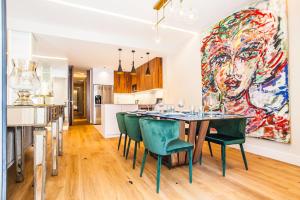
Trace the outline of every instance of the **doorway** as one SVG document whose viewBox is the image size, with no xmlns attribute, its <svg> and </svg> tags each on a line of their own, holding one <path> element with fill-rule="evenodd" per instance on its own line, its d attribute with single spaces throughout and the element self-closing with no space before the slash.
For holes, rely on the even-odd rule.
<svg viewBox="0 0 300 200">
<path fill-rule="evenodd" d="M 87 88 L 88 84 L 87 85 L 88 80 L 87 75 L 87 71 L 83 71 L 74 69 L 73 78 L 73 88 L 72 92 L 73 102 L 73 120 L 72 125 L 82 125 L 89 124 L 88 121 L 87 113 L 88 101 L 88 92 Z"/>
</svg>

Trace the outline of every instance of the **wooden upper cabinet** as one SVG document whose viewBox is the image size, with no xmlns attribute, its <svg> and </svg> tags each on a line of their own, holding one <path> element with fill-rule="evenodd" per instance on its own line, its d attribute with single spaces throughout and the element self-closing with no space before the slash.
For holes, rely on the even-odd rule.
<svg viewBox="0 0 300 200">
<path fill-rule="evenodd" d="M 137 91 L 143 91 L 152 89 L 161 88 L 163 87 L 162 70 L 162 58 L 158 57 L 155 58 L 149 61 L 150 76 L 146 76 L 146 72 L 148 65 L 148 63 L 146 63 L 137 68 L 137 78 L 136 76 L 137 82 Z"/>
<path fill-rule="evenodd" d="M 117 71 L 114 71 L 114 93 L 131 93 L 131 87 L 132 83 L 131 79 L 132 79 L 130 72 L 125 72 L 122 74 L 118 74 Z"/>
<path fill-rule="evenodd" d="M 162 58 L 158 57 L 155 58 L 149 61 L 150 75 L 146 77 L 146 71 L 149 63 L 145 63 L 137 68 L 136 69 L 136 75 L 131 75 L 130 72 L 123 72 L 125 73 L 119 75 L 115 70 L 114 74 L 114 92 L 117 93 L 129 93 L 133 92 L 132 89 L 132 85 L 136 84 L 137 88 L 137 91 L 143 91 L 153 89 L 161 88 L 163 87 L 163 83 L 162 74 L 163 73 L 162 66 Z"/>
</svg>

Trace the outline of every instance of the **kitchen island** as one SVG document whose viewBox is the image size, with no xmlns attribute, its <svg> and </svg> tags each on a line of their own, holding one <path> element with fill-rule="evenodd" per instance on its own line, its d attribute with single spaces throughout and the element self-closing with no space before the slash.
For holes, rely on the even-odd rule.
<svg viewBox="0 0 300 200">
<path fill-rule="evenodd" d="M 116 117 L 116 113 L 121 112 L 134 111 L 138 109 L 138 105 L 136 104 L 101 104 L 101 125 L 95 125 L 96 129 L 99 130 L 103 137 L 106 138 L 119 137 L 120 133 L 117 122 Z"/>
</svg>

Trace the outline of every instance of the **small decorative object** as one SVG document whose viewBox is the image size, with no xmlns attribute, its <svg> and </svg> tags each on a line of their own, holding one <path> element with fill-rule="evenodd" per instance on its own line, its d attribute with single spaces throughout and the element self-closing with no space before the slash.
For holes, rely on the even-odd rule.
<svg viewBox="0 0 300 200">
<path fill-rule="evenodd" d="M 14 103 L 14 105 L 33 105 L 33 103 L 31 97 L 30 97 L 33 91 L 34 91 L 40 87 L 40 82 L 38 77 L 36 73 L 36 69 L 37 65 L 36 62 L 30 60 L 14 59 L 12 61 L 13 66 L 13 70 L 9 76 L 8 81 L 9 86 L 17 92 L 18 96 L 18 97 Z"/>
</svg>

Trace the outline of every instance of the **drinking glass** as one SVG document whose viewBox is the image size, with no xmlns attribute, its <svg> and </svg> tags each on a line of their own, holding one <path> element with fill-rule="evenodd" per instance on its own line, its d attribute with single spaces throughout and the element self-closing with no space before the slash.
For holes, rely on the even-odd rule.
<svg viewBox="0 0 300 200">
<path fill-rule="evenodd" d="M 213 110 L 219 110 L 220 108 L 220 94 L 215 92 L 209 92 L 204 96 L 203 101 L 204 99 L 204 108 L 205 112 L 207 109 L 211 116 L 212 116 Z"/>
<path fill-rule="evenodd" d="M 178 108 L 179 106 L 181 113 L 184 106 L 184 100 L 180 99 L 182 100 L 179 100 L 178 105 Z"/>
<path fill-rule="evenodd" d="M 158 104 L 159 106 L 161 114 L 164 110 L 163 106 L 164 108 L 164 106 L 163 102 L 161 102 Z"/>
<path fill-rule="evenodd" d="M 190 107 L 190 114 L 193 115 L 195 114 L 195 107 L 196 106 L 192 105 Z"/>
</svg>

